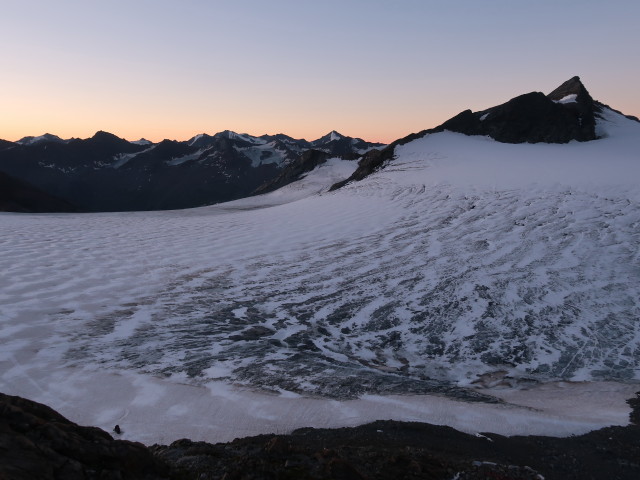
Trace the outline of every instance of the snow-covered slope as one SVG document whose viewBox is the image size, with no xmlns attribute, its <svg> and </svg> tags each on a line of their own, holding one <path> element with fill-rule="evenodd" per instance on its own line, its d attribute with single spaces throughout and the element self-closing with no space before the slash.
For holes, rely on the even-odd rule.
<svg viewBox="0 0 640 480">
<path fill-rule="evenodd" d="M 473 431 L 570 434 L 613 423 L 626 423 L 625 398 L 638 389 L 640 377 L 640 124 L 606 109 L 598 123 L 601 140 L 563 144 L 502 144 L 490 139 L 447 132 L 431 134 L 396 148 L 396 159 L 373 175 L 329 194 L 323 187 L 349 175 L 353 166 L 336 160 L 313 171 L 302 182 L 261 197 L 185 211 L 78 215 L 0 215 L 0 283 L 0 390 L 46 402 L 74 420 L 109 428 L 118 422 L 132 440 L 168 441 L 184 435 L 212 440 L 306 425 L 348 425 L 379 417 L 431 421 Z M 482 403 L 495 393 L 527 408 Z M 614 381 L 619 383 L 543 383 L 572 380 Z M 478 390 L 479 386 L 510 386 L 517 390 Z M 422 396 L 432 392 L 454 398 Z"/>
</svg>

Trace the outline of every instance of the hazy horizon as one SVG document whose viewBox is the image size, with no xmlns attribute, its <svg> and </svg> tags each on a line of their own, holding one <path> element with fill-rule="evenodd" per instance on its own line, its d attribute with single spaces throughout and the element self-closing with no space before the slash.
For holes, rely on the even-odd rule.
<svg viewBox="0 0 640 480">
<path fill-rule="evenodd" d="M 229 130 L 256 135 L 284 133 L 295 138 L 315 139 L 333 130 L 349 136 L 386 143 L 441 123 L 464 109 L 481 110 L 530 91 L 548 92 L 578 74 L 593 97 L 631 116 L 640 114 L 638 46 L 640 34 L 635 23 L 640 14 L 640 2 L 621 0 L 606 3 L 571 0 L 559 3 L 546 0 L 528 4 L 503 0 L 480 2 L 464 0 L 450 2 L 361 0 L 316 2 L 284 0 L 269 3 L 256 0 L 207 2 L 200 0 L 177 2 L 168 0 L 100 3 L 72 0 L 51 3 L 40 0 L 7 0 L 0 21 L 1 47 L 5 71 L 0 83 L 0 99 L 4 114 L 0 118 L 0 138 L 15 141 L 25 136 L 51 133 L 64 138 L 88 138 L 101 129 L 130 140 L 185 140 L 197 134 Z"/>
</svg>

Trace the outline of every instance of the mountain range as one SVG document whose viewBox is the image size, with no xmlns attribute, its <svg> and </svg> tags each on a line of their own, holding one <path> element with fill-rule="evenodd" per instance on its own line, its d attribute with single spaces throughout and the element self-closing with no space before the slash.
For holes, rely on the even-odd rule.
<svg viewBox="0 0 640 480">
<path fill-rule="evenodd" d="M 331 157 L 358 160 L 358 167 L 350 177 L 335 184 L 331 189 L 337 189 L 349 182 L 363 179 L 393 158 L 397 147 L 430 134 L 447 130 L 468 135 L 483 135 L 503 143 L 560 143 L 597 140 L 596 119 L 607 105 L 594 101 L 578 76 L 570 79 L 548 94 L 533 92 L 518 96 L 500 105 L 476 112 L 466 110 L 436 127 L 409 135 L 387 146 L 341 135 L 334 131 L 314 141 L 293 138 L 283 134 L 256 137 L 227 130 L 214 135 L 200 134 L 186 141 L 164 140 L 156 144 L 144 139 L 131 142 L 101 130 L 89 139 L 64 139 L 52 134 L 25 137 L 15 142 L 0 140 L 0 170 L 3 186 L 0 209 L 7 211 L 85 211 L 89 212 L 180 209 L 208 205 L 272 191 L 296 180 Z M 25 198 L 25 187 L 31 192 Z"/>
<path fill-rule="evenodd" d="M 370 150 L 384 145 L 342 135 L 334 131 L 311 142 L 281 134 L 256 137 L 227 130 L 214 135 L 200 134 L 181 142 L 169 140 L 153 143 L 143 139 L 131 142 L 100 130 L 92 138 L 64 140 L 50 133 L 37 137 L 25 137 L 16 142 L 0 141 L 0 168 L 5 185 L 10 181 L 38 192 L 39 203 L 25 203 L 18 197 L 5 200 L 0 208 L 11 211 L 119 211 L 176 209 L 202 206 L 249 196 L 257 189 L 275 180 L 290 167 L 297 171 L 305 153 L 314 152 L 324 158 L 335 157 L 355 159 Z M 46 201 L 46 195 L 61 201 Z"/>
</svg>

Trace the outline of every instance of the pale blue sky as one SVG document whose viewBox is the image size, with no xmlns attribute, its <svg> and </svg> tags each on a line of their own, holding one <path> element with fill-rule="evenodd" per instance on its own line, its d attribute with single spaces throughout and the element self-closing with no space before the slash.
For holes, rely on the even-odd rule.
<svg viewBox="0 0 640 480">
<path fill-rule="evenodd" d="M 255 134 L 284 132 L 296 137 L 317 138 L 331 129 L 373 140 L 388 141 L 438 124 L 467 107 L 477 110 L 500 103 L 518 94 L 536 90 L 548 92 L 573 75 L 579 75 L 594 97 L 628 113 L 640 115 L 640 0 L 589 1 L 563 0 L 516 1 L 342 0 L 309 1 L 301 0 L 244 1 L 162 0 L 59 1 L 3 0 L 0 21 L 0 55 L 3 67 L 0 83 L 0 138 L 12 139 L 49 132 L 64 136 L 87 137 L 100 128 L 131 139 L 140 137 L 185 139 L 197 133 L 228 129 Z"/>
</svg>

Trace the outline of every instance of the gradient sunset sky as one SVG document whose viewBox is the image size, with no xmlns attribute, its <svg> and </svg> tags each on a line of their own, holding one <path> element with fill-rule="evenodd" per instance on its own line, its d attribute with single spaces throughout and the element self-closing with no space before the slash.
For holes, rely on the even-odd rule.
<svg viewBox="0 0 640 480">
<path fill-rule="evenodd" d="M 297 138 L 315 139 L 332 130 L 373 141 L 387 142 L 436 125 L 465 109 L 482 110 L 529 91 L 549 92 L 573 75 L 579 75 L 594 98 L 628 114 L 640 115 L 640 1 L 636 0 L 459 0 L 440 1 L 418 0 L 209 0 L 2 0 L 0 12 L 0 138 L 11 140 L 47 132 L 66 138 L 91 136 L 100 129 L 134 141 L 141 137 L 156 141 L 166 138 L 184 140 L 204 131 L 211 134 L 226 129 L 254 135 L 284 133 Z"/>
</svg>

